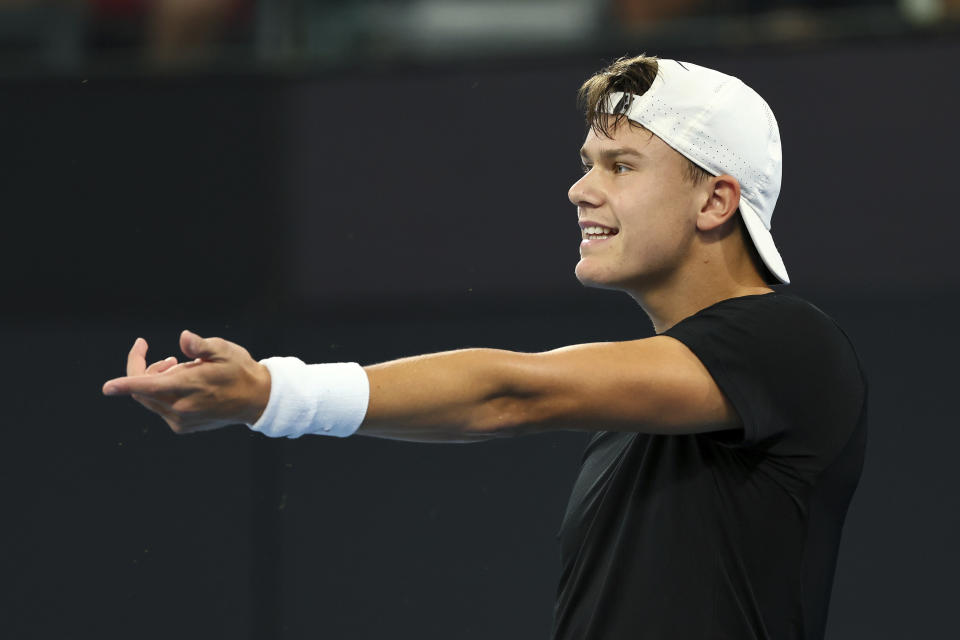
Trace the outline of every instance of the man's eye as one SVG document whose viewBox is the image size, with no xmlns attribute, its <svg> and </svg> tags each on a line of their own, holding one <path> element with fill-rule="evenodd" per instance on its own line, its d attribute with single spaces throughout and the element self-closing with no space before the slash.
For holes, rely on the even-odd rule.
<svg viewBox="0 0 960 640">
<path fill-rule="evenodd" d="M 630 166 L 629 168 L 628 166 L 621 164 L 618 163 L 614 165 L 614 169 L 615 173 L 625 173 L 625 172 L 630 170 Z"/>
<path fill-rule="evenodd" d="M 581 164 L 581 169 L 584 174 L 585 174 L 590 171 L 591 167 L 591 165 L 583 164 Z"/>
</svg>

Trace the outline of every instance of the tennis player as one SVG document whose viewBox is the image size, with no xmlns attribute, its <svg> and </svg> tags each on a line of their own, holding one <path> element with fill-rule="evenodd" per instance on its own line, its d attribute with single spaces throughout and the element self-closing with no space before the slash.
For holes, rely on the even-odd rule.
<svg viewBox="0 0 960 640">
<path fill-rule="evenodd" d="M 147 342 L 138 338 L 128 355 L 127 376 L 105 382 L 106 395 L 131 395 L 180 434 L 238 423 L 272 437 L 363 435 L 417 441 L 469 442 L 562 429 L 592 431 L 561 527 L 562 574 L 557 594 L 553 636 L 556 640 L 685 639 L 810 640 L 823 637 L 842 526 L 862 469 L 867 431 L 867 383 L 852 344 L 835 322 L 813 305 L 781 288 L 790 278 L 769 230 L 781 183 L 781 144 L 777 123 L 766 101 L 737 78 L 693 64 L 644 56 L 619 60 L 586 81 L 580 92 L 589 126 L 581 151 L 584 174 L 568 191 L 583 233 L 576 276 L 584 285 L 627 292 L 650 317 L 657 335 L 648 339 L 575 345 L 535 354 L 476 348 L 424 355 L 366 366 L 355 363 L 306 364 L 291 357 L 255 360 L 240 345 L 183 331 L 179 342 L 188 361 L 164 360 L 146 367 Z"/>
</svg>

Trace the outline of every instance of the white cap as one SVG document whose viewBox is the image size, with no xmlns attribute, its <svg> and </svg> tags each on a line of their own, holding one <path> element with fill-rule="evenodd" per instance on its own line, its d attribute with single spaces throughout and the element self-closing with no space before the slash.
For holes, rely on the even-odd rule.
<svg viewBox="0 0 960 640">
<path fill-rule="evenodd" d="M 666 59 L 658 59 L 658 72 L 649 90 L 642 95 L 612 92 L 600 111 L 611 114 L 623 114 L 648 129 L 681 154 L 713 175 L 729 174 L 736 178 L 741 186 L 740 211 L 746 227 L 763 262 L 782 283 L 789 283 L 788 273 L 770 232 L 772 214 L 781 188 L 782 152 L 778 126 L 772 111 L 763 98 L 739 79 L 698 65 Z"/>
</svg>

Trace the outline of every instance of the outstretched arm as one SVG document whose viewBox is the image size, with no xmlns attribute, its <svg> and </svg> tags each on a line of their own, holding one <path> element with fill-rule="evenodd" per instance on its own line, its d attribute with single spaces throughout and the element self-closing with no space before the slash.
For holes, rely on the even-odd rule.
<svg viewBox="0 0 960 640">
<path fill-rule="evenodd" d="M 539 353 L 520 353 L 490 349 L 468 349 L 413 357 L 365 367 L 371 386 L 368 414 L 357 432 L 380 437 L 416 440 L 450 439 L 468 441 L 556 430 L 600 430 L 679 434 L 738 428 L 739 416 L 697 357 L 685 345 L 670 337 L 660 336 L 641 340 L 574 345 Z"/>
<path fill-rule="evenodd" d="M 640 431 L 656 433 L 689 433 L 734 428 L 739 422 L 735 412 L 698 359 L 682 344 L 666 336 L 641 340 L 577 345 L 540 353 L 521 353 L 492 349 L 468 349 L 411 357 L 363 367 L 370 386 L 366 414 L 356 433 L 386 438 L 422 441 L 468 442 L 555 429 Z M 161 362 L 151 374 L 145 364 L 146 343 L 138 339 L 128 361 L 128 376 L 108 381 L 103 388 L 107 395 L 130 395 L 162 416 L 176 433 L 203 430 L 240 422 L 254 423 L 263 412 L 270 394 L 270 373 L 238 345 L 216 338 L 204 339 L 184 331 L 180 346 L 193 361 L 164 368 Z"/>
</svg>

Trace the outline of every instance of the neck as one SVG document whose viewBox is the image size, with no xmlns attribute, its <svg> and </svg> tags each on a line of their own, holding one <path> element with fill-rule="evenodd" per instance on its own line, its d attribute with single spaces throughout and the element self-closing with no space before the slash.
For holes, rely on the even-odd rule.
<svg viewBox="0 0 960 640">
<path fill-rule="evenodd" d="M 749 295 L 769 293 L 773 290 L 765 283 L 756 266 L 745 251 L 720 251 L 711 256 L 701 255 L 697 260 L 690 260 L 656 282 L 647 282 L 626 290 L 644 310 L 652 322 L 656 333 L 661 334 L 680 321 L 721 300 Z"/>
</svg>

